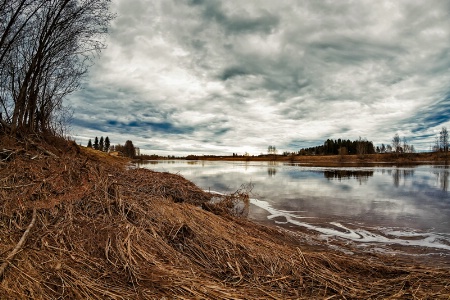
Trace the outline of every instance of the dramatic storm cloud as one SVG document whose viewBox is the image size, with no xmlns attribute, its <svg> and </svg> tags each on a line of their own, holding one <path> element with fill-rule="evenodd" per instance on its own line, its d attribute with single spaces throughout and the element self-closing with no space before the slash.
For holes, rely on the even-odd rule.
<svg viewBox="0 0 450 300">
<path fill-rule="evenodd" d="M 84 84 L 85 88 L 71 97 L 68 102 L 74 110 L 72 133 L 84 146 L 89 138 L 109 136 L 113 145 L 130 139 L 146 153 L 164 154 L 230 154 L 234 152 L 257 154 L 267 151 L 268 145 L 274 145 L 281 151 L 296 151 L 300 148 L 318 145 L 328 138 L 356 139 L 361 135 L 377 144 L 390 143 L 395 133 L 405 137 L 419 150 L 427 150 L 442 126 L 450 126 L 450 1 L 296 1 L 136 0 L 114 0 L 111 9 L 118 15 L 111 26 L 108 47 L 100 56 Z"/>
</svg>

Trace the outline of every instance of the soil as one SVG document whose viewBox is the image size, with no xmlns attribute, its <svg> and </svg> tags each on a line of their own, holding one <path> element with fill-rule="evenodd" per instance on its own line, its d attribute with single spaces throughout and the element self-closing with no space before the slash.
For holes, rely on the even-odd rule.
<svg viewBox="0 0 450 300">
<path fill-rule="evenodd" d="M 179 175 L 127 168 L 127 160 L 78 146 L 73 142 L 57 138 L 32 138 L 22 139 L 0 136 L 0 277 L 0 299 L 272 299 L 450 299 L 450 270 L 423 262 L 403 260 L 387 255 L 364 253 L 352 254 L 331 248 L 307 232 L 295 232 L 254 223 L 231 209 L 238 201 L 248 205 L 248 196 L 242 193 L 224 196 L 222 201 L 209 201 L 213 197 Z"/>
</svg>

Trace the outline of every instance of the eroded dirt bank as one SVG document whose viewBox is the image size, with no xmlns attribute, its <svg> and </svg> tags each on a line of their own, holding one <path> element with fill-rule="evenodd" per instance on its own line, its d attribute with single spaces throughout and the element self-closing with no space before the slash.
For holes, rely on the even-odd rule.
<svg viewBox="0 0 450 300">
<path fill-rule="evenodd" d="M 49 144 L 37 141 L 20 141 L 3 138 L 0 145 L 0 262 L 3 267 L 0 289 L 0 299 L 158 299 L 165 298 L 234 299 L 350 299 L 418 298 L 445 299 L 450 298 L 450 271 L 431 267 L 395 262 L 390 257 L 345 255 L 322 247 L 310 247 L 297 237 L 286 232 L 256 224 L 228 213 L 233 198 L 228 198 L 220 204 L 208 204 L 211 196 L 180 176 L 140 169 L 126 169 L 124 161 L 78 147 L 73 143 L 56 139 Z M 241 200 L 245 202 L 245 195 L 234 195 Z"/>
</svg>

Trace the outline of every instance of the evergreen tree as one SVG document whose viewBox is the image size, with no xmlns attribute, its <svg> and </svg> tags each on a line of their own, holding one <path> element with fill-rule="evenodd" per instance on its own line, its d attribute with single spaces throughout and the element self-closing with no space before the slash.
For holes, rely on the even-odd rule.
<svg viewBox="0 0 450 300">
<path fill-rule="evenodd" d="M 88 148 L 92 148 L 92 143 L 90 138 L 87 145 Z"/>
<path fill-rule="evenodd" d="M 99 142 L 97 137 L 96 136 L 94 141 L 93 148 L 96 150 L 100 149 L 99 148 Z"/>
<path fill-rule="evenodd" d="M 102 135 L 99 142 L 99 150 L 102 151 L 104 150 L 104 140 Z"/>
<path fill-rule="evenodd" d="M 104 151 L 107 152 L 109 151 L 110 147 L 110 141 L 108 136 L 107 136 L 104 141 Z"/>
</svg>

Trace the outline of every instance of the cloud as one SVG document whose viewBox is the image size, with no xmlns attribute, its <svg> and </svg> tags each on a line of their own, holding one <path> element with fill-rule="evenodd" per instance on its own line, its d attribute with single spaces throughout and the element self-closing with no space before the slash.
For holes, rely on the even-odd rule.
<svg viewBox="0 0 450 300">
<path fill-rule="evenodd" d="M 256 9 L 257 6 L 253 5 L 250 7 L 241 7 L 238 10 L 234 4 L 228 7 L 228 11 L 223 6 L 221 1 L 187 1 L 188 4 L 200 6 L 201 14 L 204 20 L 217 23 L 229 34 L 255 33 L 259 32 L 264 33 L 269 33 L 279 24 L 279 18 L 266 10 L 260 9 Z"/>
<path fill-rule="evenodd" d="M 436 127 L 444 124 L 450 122 L 450 108 L 449 104 L 450 100 L 450 93 L 448 93 L 443 99 L 433 104 L 428 107 L 423 109 L 420 113 L 414 116 L 414 120 L 420 124 L 412 132 L 419 132 L 425 130 L 429 127 Z"/>
<path fill-rule="evenodd" d="M 220 80 L 225 81 L 232 78 L 237 76 L 241 76 L 250 75 L 246 70 L 238 66 L 233 66 L 225 69 L 219 77 Z"/>
<path fill-rule="evenodd" d="M 90 73 L 84 89 L 71 97 L 68 102 L 75 110 L 74 135 L 86 144 L 88 134 L 109 133 L 119 139 L 131 139 L 149 147 L 148 151 L 177 152 L 173 154 L 202 153 L 225 154 L 248 151 L 257 154 L 267 151 L 267 145 L 276 145 L 278 149 L 290 151 L 319 144 L 329 138 L 357 139 L 360 135 L 378 144 L 389 143 L 396 132 L 406 137 L 420 150 L 426 150 L 441 126 L 450 126 L 448 87 L 450 80 L 450 21 L 447 16 L 450 6 L 447 1 L 430 1 L 426 3 L 409 1 L 340 1 L 336 2 L 308 1 L 219 1 L 183 0 L 135 1 L 113 0 L 112 9 L 118 16 L 112 25 L 108 46 Z"/>
</svg>

